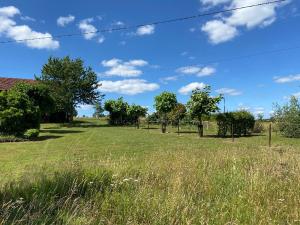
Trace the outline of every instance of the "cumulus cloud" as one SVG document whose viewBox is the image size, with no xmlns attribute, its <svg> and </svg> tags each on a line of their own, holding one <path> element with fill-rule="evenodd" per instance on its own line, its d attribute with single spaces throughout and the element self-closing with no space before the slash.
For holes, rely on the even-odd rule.
<svg viewBox="0 0 300 225">
<path fill-rule="evenodd" d="M 233 96 L 237 96 L 242 94 L 242 92 L 235 89 L 227 88 L 222 88 L 215 91 L 220 94 Z"/>
<path fill-rule="evenodd" d="M 57 19 L 57 25 L 63 27 L 71 23 L 75 20 L 75 16 L 71 15 L 69 15 L 65 17 L 62 16 Z"/>
<path fill-rule="evenodd" d="M 258 7 L 254 7 L 250 8 L 232 11 L 229 16 L 221 15 L 219 19 L 215 19 L 207 22 L 202 26 L 202 31 L 207 34 L 211 43 L 217 44 L 231 40 L 239 34 L 239 29 L 243 27 L 250 29 L 257 27 L 265 27 L 271 25 L 276 19 L 276 9 L 285 4 L 286 3 L 272 3 L 274 4 L 263 5 Z M 229 4 L 225 6 L 226 9 L 231 8 L 238 8 L 243 7 L 248 5 L 252 5 L 261 3 L 262 2 L 259 0 L 202 0 L 200 1 L 207 6 L 215 6 L 221 4 Z"/>
<path fill-rule="evenodd" d="M 59 46 L 59 42 L 53 39 L 52 35 L 49 33 L 43 33 L 32 30 L 29 26 L 25 25 L 17 25 L 16 21 L 13 19 L 16 15 L 20 15 L 20 10 L 13 6 L 4 7 L 0 8 L 0 36 L 4 36 L 8 38 L 12 39 L 27 46 L 31 48 L 42 49 L 57 49 Z M 26 41 L 19 41 L 21 40 L 28 40 Z M 29 40 L 34 39 L 36 40 Z"/>
<path fill-rule="evenodd" d="M 82 33 L 85 39 L 90 40 L 95 37 L 97 36 L 97 31 L 96 27 L 91 24 L 94 20 L 93 18 L 86 18 L 88 19 L 81 20 L 78 26 Z"/>
<path fill-rule="evenodd" d="M 170 76 L 166 77 L 160 78 L 160 82 L 164 84 L 166 84 L 171 81 L 176 81 L 178 78 L 178 76 Z"/>
<path fill-rule="evenodd" d="M 120 59 L 114 58 L 109 60 L 104 60 L 101 62 L 102 66 L 110 68 L 110 69 L 104 72 L 103 75 L 107 76 L 111 76 L 130 77 L 137 77 L 144 73 L 143 72 L 143 71 L 139 69 L 139 67 L 143 67 L 149 64 L 148 63 L 147 61 L 141 59 L 137 59 L 128 61 L 124 61 Z"/>
<path fill-rule="evenodd" d="M 150 35 L 154 33 L 155 31 L 155 25 L 144 25 L 146 26 L 139 27 L 136 32 L 136 35 L 142 36 L 146 35 Z"/>
<path fill-rule="evenodd" d="M 141 79 L 124 79 L 126 80 L 112 81 L 107 80 L 101 81 L 101 87 L 98 89 L 104 93 L 116 93 L 120 94 L 133 95 L 140 94 L 145 92 L 152 91 L 159 89 L 159 85 L 155 83 L 150 83 L 145 80 Z"/>
<path fill-rule="evenodd" d="M 230 25 L 222 21 L 218 20 L 211 20 L 213 21 L 208 21 L 201 29 L 208 34 L 210 42 L 214 44 L 218 44 L 232 39 L 236 36 L 238 35 L 238 31 L 236 28 L 236 27 Z"/>
<path fill-rule="evenodd" d="M 194 83 L 191 83 L 187 85 L 180 88 L 178 92 L 184 95 L 186 95 L 192 92 L 193 90 L 198 89 L 202 89 L 206 87 L 207 85 L 201 82 L 202 83 L 196 82 L 192 82 Z"/>
<path fill-rule="evenodd" d="M 300 81 L 300 74 L 295 74 L 297 75 L 292 75 L 281 77 L 274 77 L 274 81 L 277 83 L 287 83 L 291 82 Z"/>
<path fill-rule="evenodd" d="M 197 75 L 199 77 L 208 76 L 213 75 L 216 71 L 217 70 L 213 67 L 208 66 L 204 67 L 192 66 L 188 66 L 186 67 L 181 67 L 176 70 L 179 73 L 184 74 Z"/>
</svg>

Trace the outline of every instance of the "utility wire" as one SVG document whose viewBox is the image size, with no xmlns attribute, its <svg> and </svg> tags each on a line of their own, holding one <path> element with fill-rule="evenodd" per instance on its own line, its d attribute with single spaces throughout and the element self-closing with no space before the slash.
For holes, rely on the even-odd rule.
<svg viewBox="0 0 300 225">
<path fill-rule="evenodd" d="M 1 44 L 31 41 L 36 40 L 50 39 L 68 37 L 85 35 L 86 34 L 107 33 L 132 29 L 135 29 L 147 26 L 154 25 L 158 25 L 177 22 L 199 18 L 213 15 L 223 13 L 235 11 L 250 8 L 279 3 L 286 1 L 287 0 L 274 0 L 276 1 L 271 1 L 267 2 L 244 6 L 235 8 L 228 9 L 217 11 L 213 11 L 202 14 L 193 15 L 191 16 L 181 17 L 164 20 L 156 21 L 148 23 L 129 26 L 125 26 L 114 28 L 109 28 L 93 31 L 95 32 L 88 32 L 74 33 L 57 35 L 51 36 L 47 36 L 34 38 L 22 39 L 14 40 L 0 41 L 0 45 Z"/>
</svg>

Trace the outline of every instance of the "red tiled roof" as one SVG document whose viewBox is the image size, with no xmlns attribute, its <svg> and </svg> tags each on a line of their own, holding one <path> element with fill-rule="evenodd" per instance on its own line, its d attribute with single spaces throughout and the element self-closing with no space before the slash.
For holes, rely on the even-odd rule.
<svg viewBox="0 0 300 225">
<path fill-rule="evenodd" d="M 11 78 L 1 78 L 0 76 L 0 91 L 12 89 L 11 88 L 18 83 L 22 82 L 32 84 L 36 83 L 36 81 L 31 79 L 27 79 Z"/>
</svg>

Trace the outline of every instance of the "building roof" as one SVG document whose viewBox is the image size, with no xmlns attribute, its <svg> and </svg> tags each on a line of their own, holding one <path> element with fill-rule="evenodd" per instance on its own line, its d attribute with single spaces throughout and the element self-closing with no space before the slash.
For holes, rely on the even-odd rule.
<svg viewBox="0 0 300 225">
<path fill-rule="evenodd" d="M 6 78 L 0 77 L 0 91 L 8 90 L 10 89 L 18 83 L 22 82 L 30 84 L 32 84 L 36 83 L 36 81 L 32 79 L 27 79 L 11 78 Z"/>
</svg>

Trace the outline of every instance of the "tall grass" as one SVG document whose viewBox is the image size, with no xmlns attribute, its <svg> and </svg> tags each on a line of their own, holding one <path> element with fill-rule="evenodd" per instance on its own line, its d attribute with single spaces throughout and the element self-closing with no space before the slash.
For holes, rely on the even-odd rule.
<svg viewBox="0 0 300 225">
<path fill-rule="evenodd" d="M 68 169 L 64 171 L 57 172 L 52 175 L 42 173 L 38 176 L 6 184 L 1 188 L 0 197 L 0 203 L 1 207 L 0 216 L 2 224 L 127 224 L 281 224 L 300 224 L 300 164 L 298 152 L 281 153 L 264 149 L 256 149 L 224 148 L 223 151 L 206 152 L 176 151 L 162 152 L 148 155 L 147 160 L 138 164 L 129 161 L 125 158 L 118 165 L 114 164 L 110 170 L 96 169 Z"/>
</svg>

